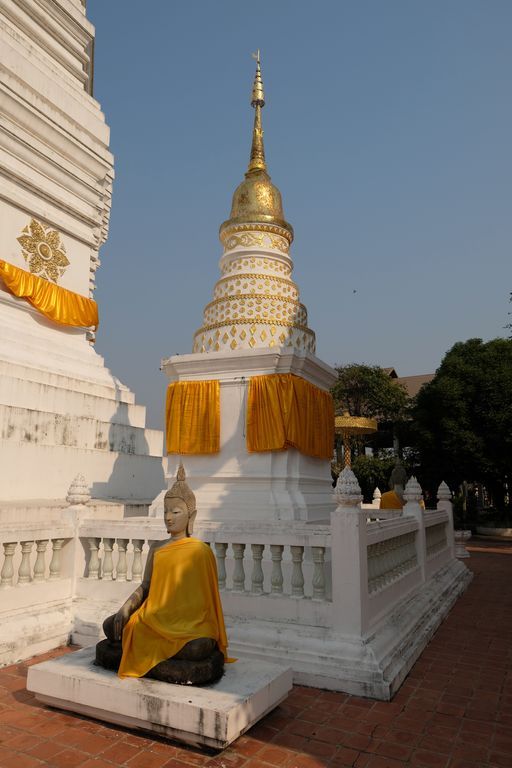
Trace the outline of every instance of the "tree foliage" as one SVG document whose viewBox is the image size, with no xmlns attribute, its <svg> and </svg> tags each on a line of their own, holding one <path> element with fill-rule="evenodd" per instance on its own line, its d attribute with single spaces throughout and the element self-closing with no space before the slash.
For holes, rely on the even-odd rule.
<svg viewBox="0 0 512 768">
<path fill-rule="evenodd" d="M 446 354 L 433 380 L 422 388 L 418 395 L 412 415 L 415 427 L 415 441 L 420 453 L 423 483 L 434 491 L 441 480 L 446 480 L 452 488 L 457 488 L 463 480 L 483 483 L 492 492 L 496 506 L 504 506 L 505 482 L 512 480 L 512 340 L 496 339 L 485 343 L 479 338 L 455 344 Z"/>
<path fill-rule="evenodd" d="M 338 411 L 348 410 L 351 415 L 356 416 L 374 417 L 384 421 L 396 422 L 403 418 L 407 405 L 407 394 L 402 386 L 388 376 L 383 369 L 377 366 L 371 366 L 359 364 L 351 364 L 336 367 L 338 378 L 332 389 L 335 404 Z"/>
</svg>

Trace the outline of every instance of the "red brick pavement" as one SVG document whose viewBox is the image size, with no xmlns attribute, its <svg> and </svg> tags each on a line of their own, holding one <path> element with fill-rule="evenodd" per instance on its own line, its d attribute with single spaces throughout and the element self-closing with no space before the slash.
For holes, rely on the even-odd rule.
<svg viewBox="0 0 512 768">
<path fill-rule="evenodd" d="M 74 715 L 53 710 L 38 703 L 24 688 L 29 664 L 70 651 L 64 648 L 0 671 L 0 768 L 34 768 L 45 765 L 54 768 L 188 768 L 195 766 L 214 768 L 313 768 L 353 766 L 359 768 L 512 768 L 512 557 L 512 545 L 475 543 L 472 558 L 466 562 L 476 575 L 473 582 L 432 639 L 392 702 L 383 702 L 297 686 L 285 702 L 222 753 L 213 756 Z"/>
</svg>

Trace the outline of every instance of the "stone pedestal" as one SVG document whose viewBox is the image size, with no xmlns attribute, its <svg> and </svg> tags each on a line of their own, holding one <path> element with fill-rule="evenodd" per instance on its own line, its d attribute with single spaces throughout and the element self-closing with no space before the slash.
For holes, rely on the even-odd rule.
<svg viewBox="0 0 512 768">
<path fill-rule="evenodd" d="M 151 732 L 194 746 L 220 750 L 226 747 L 282 701 L 292 688 L 292 670 L 287 667 L 261 661 L 240 659 L 233 664 L 226 665 L 224 677 L 214 685 L 202 687 L 169 684 L 147 679 L 119 679 L 117 675 L 94 665 L 94 648 L 89 648 L 30 667 L 26 689 L 35 693 L 37 699 L 52 706 L 72 711 L 119 725 Z"/>
</svg>

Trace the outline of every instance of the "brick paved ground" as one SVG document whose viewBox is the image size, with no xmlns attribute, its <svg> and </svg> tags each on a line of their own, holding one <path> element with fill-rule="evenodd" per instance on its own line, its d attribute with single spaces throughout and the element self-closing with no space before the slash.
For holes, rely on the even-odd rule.
<svg viewBox="0 0 512 768">
<path fill-rule="evenodd" d="M 438 768 L 512 768 L 512 545 L 473 542 L 472 558 L 467 562 L 476 575 L 472 584 L 435 635 L 392 702 L 381 702 L 296 686 L 287 701 L 226 750 L 214 757 L 73 715 L 61 713 L 41 705 L 25 689 L 27 665 L 66 652 L 67 648 L 0 671 L 0 768 L 34 768 L 41 765 L 56 768 L 111 768 L 116 765 L 143 768 L 187 768 L 204 765 L 213 768 L 312 768 L 352 766 L 356 768 L 403 768 L 407 766 Z"/>
</svg>

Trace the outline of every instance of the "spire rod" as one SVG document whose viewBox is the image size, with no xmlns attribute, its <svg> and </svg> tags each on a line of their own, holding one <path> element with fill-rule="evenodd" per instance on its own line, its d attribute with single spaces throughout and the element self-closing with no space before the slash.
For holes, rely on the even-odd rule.
<svg viewBox="0 0 512 768">
<path fill-rule="evenodd" d="M 259 48 L 257 52 L 252 54 L 256 61 L 256 71 L 252 90 L 251 105 L 255 111 L 251 151 L 249 164 L 247 174 L 264 171 L 266 173 L 266 168 L 263 138 L 263 133 L 261 117 L 261 110 L 265 103 L 263 84 L 261 75 L 260 58 Z"/>
</svg>

